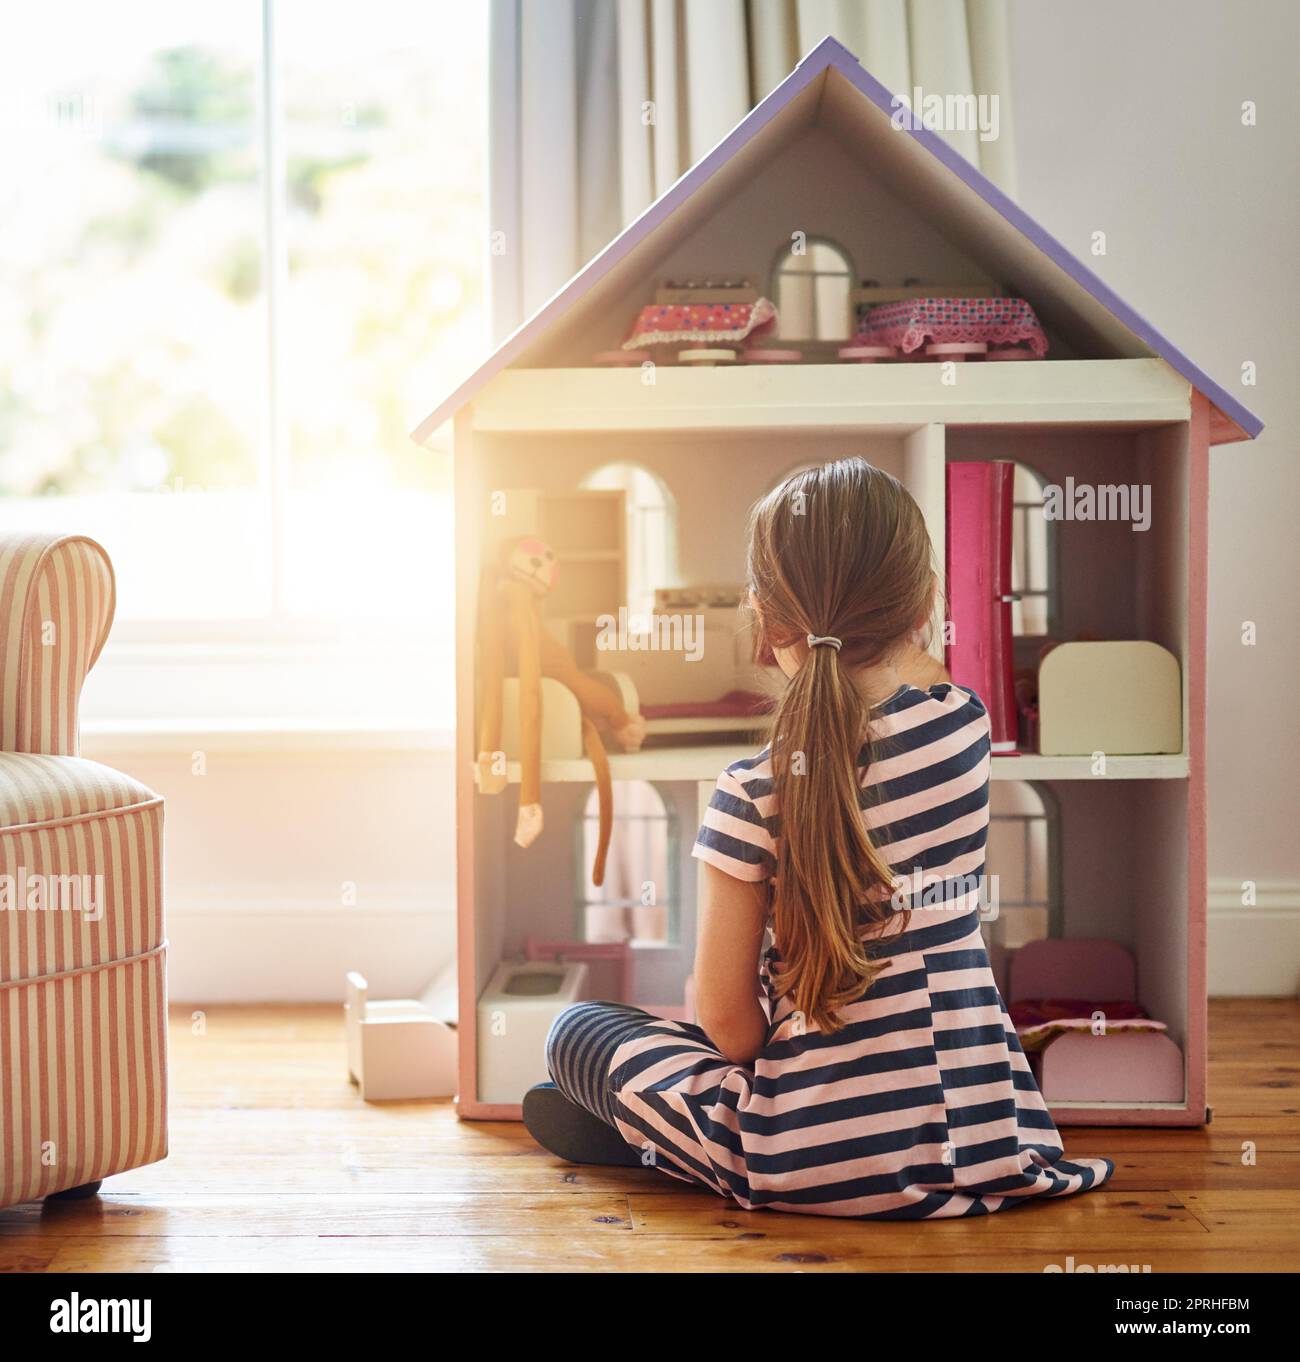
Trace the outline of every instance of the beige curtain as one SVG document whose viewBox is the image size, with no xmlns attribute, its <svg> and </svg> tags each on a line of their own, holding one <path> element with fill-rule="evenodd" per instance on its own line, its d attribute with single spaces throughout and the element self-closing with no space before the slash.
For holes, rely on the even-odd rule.
<svg viewBox="0 0 1300 1362">
<path fill-rule="evenodd" d="M 492 0 L 492 227 L 503 247 L 493 254 L 493 316 L 498 339 L 513 329 L 722 138 L 828 33 L 841 42 L 893 93 L 996 94 L 999 98 L 999 137 L 982 143 L 974 132 L 945 133 L 952 145 L 1007 192 L 1014 194 L 1004 0 Z"/>
</svg>

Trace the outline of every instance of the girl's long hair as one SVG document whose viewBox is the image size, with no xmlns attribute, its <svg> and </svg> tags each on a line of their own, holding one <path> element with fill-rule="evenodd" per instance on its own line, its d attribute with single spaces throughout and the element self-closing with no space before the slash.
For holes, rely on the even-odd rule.
<svg viewBox="0 0 1300 1362">
<path fill-rule="evenodd" d="M 781 821 L 774 897 L 775 933 L 782 964 L 775 983 L 810 1025 L 829 1032 L 839 1027 L 836 1010 L 859 998 L 885 965 L 871 959 L 862 932 L 878 936 L 891 915 L 893 871 L 867 835 L 859 769 L 867 760 L 869 708 L 853 679 L 854 670 L 883 662 L 929 612 L 933 595 L 932 548 L 920 509 L 897 479 L 858 457 L 798 471 L 754 507 L 749 532 L 749 578 L 757 609 L 760 647 L 806 647 L 807 635 L 837 637 L 843 647 L 812 646 L 783 692 L 772 732 L 771 757 Z"/>
</svg>

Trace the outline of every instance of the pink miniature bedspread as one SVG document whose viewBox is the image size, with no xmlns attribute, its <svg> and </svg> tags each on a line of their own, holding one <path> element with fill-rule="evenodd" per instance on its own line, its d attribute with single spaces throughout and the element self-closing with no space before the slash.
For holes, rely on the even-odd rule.
<svg viewBox="0 0 1300 1362">
<path fill-rule="evenodd" d="M 873 306 L 860 323 L 855 343 L 896 346 L 907 354 L 928 343 L 984 342 L 996 346 L 1026 344 L 1036 357 L 1043 358 L 1048 348 L 1048 340 L 1031 306 L 1025 300 L 1011 297 L 968 298 L 924 297 Z"/>
<path fill-rule="evenodd" d="M 1043 1000 L 1022 1000 L 1008 1005 L 1008 1012 L 1024 1050 L 1029 1053 L 1043 1049 L 1049 1042 L 1068 1032 L 1093 1032 L 1092 1013 L 1100 1012 L 1105 1018 L 1105 1032 L 1112 1033 L 1131 1031 L 1166 1031 L 1166 1024 L 1149 1018 L 1140 1004 L 1130 1001 L 1095 1002 L 1077 999 L 1047 999 Z"/>
<path fill-rule="evenodd" d="M 776 319 L 776 308 L 767 298 L 759 298 L 755 303 L 681 304 L 656 304 L 643 308 L 622 348 L 628 350 L 659 344 L 738 344 L 750 336 L 770 330 Z"/>
</svg>

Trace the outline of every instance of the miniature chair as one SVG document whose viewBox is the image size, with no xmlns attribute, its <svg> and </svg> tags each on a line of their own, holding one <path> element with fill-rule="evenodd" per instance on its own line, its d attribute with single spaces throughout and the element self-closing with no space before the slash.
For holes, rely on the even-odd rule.
<svg viewBox="0 0 1300 1362">
<path fill-rule="evenodd" d="M 350 1078 L 357 1083 L 364 1101 L 439 1098 L 455 1095 L 457 1067 L 457 1039 L 455 1031 L 418 1000 L 369 1001 L 367 980 L 355 971 L 348 973 L 345 1018 Z"/>
<path fill-rule="evenodd" d="M 78 757 L 78 707 L 81 685 L 107 639 L 115 604 L 112 567 L 102 547 L 82 536 L 0 535 L 0 1154 L 0 1207 L 46 1196 L 92 1196 L 104 1177 L 162 1159 L 166 1153 L 166 1007 L 161 864 L 163 800 L 120 772 Z"/>
</svg>

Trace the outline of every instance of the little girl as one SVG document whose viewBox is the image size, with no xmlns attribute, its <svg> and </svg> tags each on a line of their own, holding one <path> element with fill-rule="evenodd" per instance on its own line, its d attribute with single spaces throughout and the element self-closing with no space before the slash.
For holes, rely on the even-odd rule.
<svg viewBox="0 0 1300 1362">
<path fill-rule="evenodd" d="M 978 925 L 988 821 L 989 726 L 984 706 L 911 641 L 930 618 L 935 590 L 930 543 L 920 510 L 898 480 L 858 458 L 794 473 L 756 506 L 749 529 L 749 577 L 758 626 L 787 679 L 767 749 L 721 773 L 693 852 L 703 862 L 695 969 L 697 1024 L 664 1021 L 631 1006 L 580 1002 L 557 1018 L 546 1045 L 551 1083 L 526 1094 L 523 1117 L 538 1143 L 568 1161 L 653 1166 L 754 1208 L 843 1216 L 905 1219 L 985 1214 L 1036 1197 L 1069 1194 L 1100 1186 L 1113 1170 L 1107 1159 L 1068 1161 L 994 982 Z"/>
</svg>

